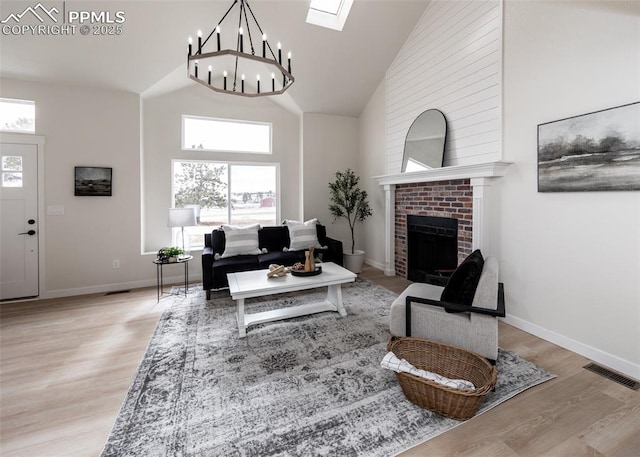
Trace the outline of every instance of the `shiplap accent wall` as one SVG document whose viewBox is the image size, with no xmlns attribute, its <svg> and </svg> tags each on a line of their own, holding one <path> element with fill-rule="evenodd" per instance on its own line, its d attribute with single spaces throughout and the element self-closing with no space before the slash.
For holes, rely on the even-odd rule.
<svg viewBox="0 0 640 457">
<path fill-rule="evenodd" d="M 501 160 L 502 26 L 502 0 L 445 1 L 433 0 L 414 29 L 387 72 L 385 78 L 386 100 L 386 170 L 388 174 L 400 172 L 405 138 L 411 124 L 419 114 L 428 109 L 440 109 L 445 115 L 449 124 L 444 166 L 481 163 Z"/>
</svg>

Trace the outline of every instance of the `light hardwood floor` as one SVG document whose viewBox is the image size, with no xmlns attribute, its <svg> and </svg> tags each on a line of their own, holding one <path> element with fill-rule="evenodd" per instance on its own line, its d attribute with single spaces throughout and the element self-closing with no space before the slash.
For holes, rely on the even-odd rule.
<svg viewBox="0 0 640 457">
<path fill-rule="evenodd" d="M 97 456 L 102 448 L 161 313 L 167 300 L 156 303 L 155 287 L 111 295 L 95 295 L 0 305 L 0 455 L 7 457 Z M 634 391 L 583 369 L 588 361 L 584 358 L 505 324 L 500 324 L 500 346 L 514 351 L 559 376 L 553 380 L 531 389 L 494 409 L 403 453 L 403 457 L 426 456 L 640 456 L 640 391 Z M 361 276 L 399 293 L 409 282 L 400 278 L 384 276 L 381 271 L 366 266 Z"/>
</svg>

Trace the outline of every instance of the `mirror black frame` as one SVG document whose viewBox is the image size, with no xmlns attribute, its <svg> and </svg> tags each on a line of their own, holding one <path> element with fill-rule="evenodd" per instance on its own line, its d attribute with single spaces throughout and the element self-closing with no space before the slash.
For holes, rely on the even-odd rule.
<svg viewBox="0 0 640 457">
<path fill-rule="evenodd" d="M 421 120 L 426 113 L 437 112 L 441 117 L 443 124 L 441 127 L 444 131 L 442 143 L 442 148 L 439 163 L 426 164 L 431 168 L 439 168 L 443 167 L 447 136 L 448 131 L 447 124 L 447 120 L 443 112 L 437 109 L 428 109 L 421 113 L 412 123 L 407 132 L 405 139 L 401 172 L 405 174 L 408 161 L 411 157 L 411 154 L 407 150 L 407 142 L 412 131 L 417 122 Z"/>
</svg>

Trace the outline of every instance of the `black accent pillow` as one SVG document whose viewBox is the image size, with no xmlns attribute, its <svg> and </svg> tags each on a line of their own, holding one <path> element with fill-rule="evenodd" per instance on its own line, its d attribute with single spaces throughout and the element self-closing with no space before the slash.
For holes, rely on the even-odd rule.
<svg viewBox="0 0 640 457">
<path fill-rule="evenodd" d="M 214 253 L 221 254 L 225 251 L 225 237 L 223 229 L 213 229 L 211 236 L 211 246 L 214 252 Z"/>
<path fill-rule="evenodd" d="M 447 283 L 439 300 L 471 307 L 474 296 L 483 268 L 484 260 L 480 250 L 475 250 L 464 260 L 452 274 Z M 458 312 L 456 311 L 445 310 L 448 312 Z"/>
<path fill-rule="evenodd" d="M 318 223 L 316 226 L 317 232 L 317 237 L 320 245 L 322 246 L 326 246 L 326 238 L 327 238 L 325 226 L 322 225 Z"/>
<path fill-rule="evenodd" d="M 260 228 L 259 233 L 259 246 L 261 249 L 265 248 L 269 252 L 282 252 L 283 248 L 289 246 L 289 233 L 286 226 L 268 226 Z"/>
</svg>

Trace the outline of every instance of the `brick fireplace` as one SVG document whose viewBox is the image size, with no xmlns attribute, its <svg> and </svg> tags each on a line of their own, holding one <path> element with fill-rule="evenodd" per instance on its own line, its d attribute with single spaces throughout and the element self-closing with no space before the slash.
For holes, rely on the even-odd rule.
<svg viewBox="0 0 640 457">
<path fill-rule="evenodd" d="M 394 238 L 395 246 L 395 267 L 396 275 L 407 278 L 407 215 L 431 216 L 457 219 L 458 223 L 457 239 L 458 253 L 458 264 L 468 255 L 472 252 L 473 194 L 469 178 L 428 183 L 411 183 L 395 185 L 395 234 Z"/>
<path fill-rule="evenodd" d="M 481 249 L 485 256 L 491 254 L 491 241 L 492 221 L 495 217 L 492 210 L 493 190 L 495 179 L 504 175 L 509 162 L 499 161 L 479 164 L 453 166 L 414 172 L 373 177 L 385 190 L 385 260 L 384 271 L 386 275 L 407 276 L 407 239 L 406 220 L 408 214 L 453 218 L 458 221 L 458 262 L 462 260 L 475 249 Z"/>
</svg>

